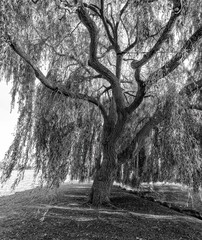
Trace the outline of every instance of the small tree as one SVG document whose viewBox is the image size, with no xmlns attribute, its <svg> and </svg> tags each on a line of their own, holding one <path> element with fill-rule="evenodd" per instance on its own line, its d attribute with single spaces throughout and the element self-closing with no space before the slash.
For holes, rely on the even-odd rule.
<svg viewBox="0 0 202 240">
<path fill-rule="evenodd" d="M 118 166 L 131 159 L 133 152 L 138 153 L 153 128 L 165 119 L 165 101 L 156 108 L 156 97 L 160 100 L 164 99 L 170 84 L 161 84 L 159 80 L 164 79 L 169 75 L 171 80 L 182 74 L 183 61 L 193 52 L 197 53 L 197 46 L 202 36 L 202 26 L 200 22 L 193 23 L 201 6 L 200 1 L 190 4 L 182 5 L 181 0 L 164 1 L 150 0 L 144 1 L 116 0 L 106 1 L 38 1 L 19 1 L 1 1 L 1 26 L 2 32 L 1 39 L 2 73 L 5 79 L 13 81 L 13 104 L 18 91 L 20 115 L 15 139 L 6 157 L 5 173 L 7 178 L 18 161 L 25 167 L 32 148 L 36 153 L 36 165 L 38 170 L 42 169 L 45 179 L 57 185 L 65 178 L 69 170 L 68 160 L 73 156 L 74 162 L 78 162 L 78 169 L 82 169 L 83 178 L 87 177 L 85 166 L 87 157 L 94 158 L 99 149 L 96 139 L 100 138 L 101 153 L 97 159 L 97 168 L 89 200 L 96 205 L 108 203 L 112 185 L 116 176 Z M 139 124 L 127 146 L 122 146 L 124 133 L 128 124 L 137 124 L 142 115 L 145 119 L 144 108 L 146 108 L 149 118 Z M 181 90 L 181 95 L 191 93 L 202 86 L 202 81 L 198 78 L 194 83 L 192 82 Z M 78 125 L 85 122 L 85 131 L 78 130 Z M 82 136 L 87 136 L 88 144 L 82 141 Z M 92 103 L 96 107 L 88 107 L 84 102 Z M 179 24 L 188 24 L 183 30 Z M 43 73 L 42 69 L 47 68 L 47 76 Z M 76 142 L 82 143 L 80 149 Z M 91 150 L 87 150 L 87 145 L 91 146 Z M 192 10 L 187 15 L 188 7 Z M 76 155 L 75 148 L 81 155 Z M 42 85 L 38 85 L 37 78 Z M 92 164 L 89 160 L 88 167 Z M 102 132 L 100 137 L 100 127 Z"/>
</svg>

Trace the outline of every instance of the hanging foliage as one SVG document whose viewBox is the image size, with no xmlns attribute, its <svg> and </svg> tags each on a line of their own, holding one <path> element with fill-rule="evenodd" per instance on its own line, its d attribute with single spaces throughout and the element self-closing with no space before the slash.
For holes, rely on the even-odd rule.
<svg viewBox="0 0 202 240">
<path fill-rule="evenodd" d="M 12 83 L 11 96 L 11 108 L 18 107 L 19 117 L 13 142 L 4 159 L 4 169 L 2 181 L 8 179 L 12 171 L 17 168 L 20 174 L 16 183 L 20 180 L 26 167 L 31 164 L 49 186 L 59 186 L 65 179 L 68 173 L 72 179 L 83 181 L 92 177 L 95 179 L 92 189 L 92 201 L 99 203 L 109 200 L 109 193 L 117 171 L 117 181 L 138 186 L 142 181 L 173 180 L 196 186 L 200 178 L 198 172 L 201 168 L 201 144 L 199 131 L 200 127 L 200 109 L 201 67 L 201 46 L 202 30 L 201 13 L 202 5 L 201 1 L 160 0 L 136 1 L 123 0 L 119 1 L 55 1 L 10 1 L 2 0 L 0 6 L 0 66 L 2 78 Z"/>
</svg>

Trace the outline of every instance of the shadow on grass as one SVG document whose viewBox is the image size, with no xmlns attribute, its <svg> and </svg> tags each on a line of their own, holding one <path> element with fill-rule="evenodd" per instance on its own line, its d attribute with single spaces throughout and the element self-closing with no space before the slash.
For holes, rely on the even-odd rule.
<svg viewBox="0 0 202 240">
<path fill-rule="evenodd" d="M 159 204 L 142 199 L 137 196 L 130 194 L 114 186 L 111 202 L 117 207 L 116 211 L 109 208 L 96 208 L 82 204 L 86 201 L 90 190 L 90 184 L 66 184 L 56 191 L 51 193 L 44 190 L 35 189 L 34 191 L 27 191 L 10 196 L 0 198 L 0 239 L 24 239 L 28 240 L 53 239 L 57 240 L 68 239 L 121 239 L 119 240 L 128 239 L 156 239 L 162 240 L 181 239 L 192 239 L 197 240 L 202 239 L 202 221 L 187 216 L 161 206 Z"/>
</svg>

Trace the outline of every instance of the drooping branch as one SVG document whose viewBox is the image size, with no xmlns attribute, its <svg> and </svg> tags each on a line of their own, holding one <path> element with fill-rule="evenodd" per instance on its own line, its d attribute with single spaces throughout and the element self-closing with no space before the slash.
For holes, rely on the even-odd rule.
<svg viewBox="0 0 202 240">
<path fill-rule="evenodd" d="M 172 29 L 173 26 L 176 20 L 180 15 L 180 11 L 182 7 L 181 4 L 181 0 L 173 0 L 173 9 L 171 13 L 171 16 L 167 24 L 166 25 L 164 30 L 156 43 L 150 51 L 144 55 L 142 59 L 138 61 L 135 60 L 131 62 L 131 66 L 134 70 L 135 69 L 142 66 L 148 62 L 155 54 L 157 52 L 168 37 L 168 35 Z"/>
<path fill-rule="evenodd" d="M 148 89 L 154 84 L 158 82 L 158 81 L 166 76 L 178 67 L 189 55 L 193 50 L 196 44 L 202 37 L 202 24 L 199 29 L 186 41 L 184 45 L 179 52 L 168 61 L 165 65 L 158 69 L 149 76 L 147 82 L 146 81 L 147 89 Z"/>
<path fill-rule="evenodd" d="M 16 42 L 12 41 L 11 37 L 9 35 L 8 38 L 8 42 L 10 46 L 25 62 L 31 66 L 34 71 L 35 75 L 40 81 L 42 84 L 51 90 L 70 98 L 84 100 L 94 104 L 95 105 L 99 108 L 104 118 L 108 117 L 104 107 L 98 100 L 93 97 L 86 95 L 87 94 L 76 93 L 69 91 L 63 86 L 61 86 L 53 85 L 50 80 L 46 77 L 45 76 L 31 59 L 21 48 Z"/>
</svg>

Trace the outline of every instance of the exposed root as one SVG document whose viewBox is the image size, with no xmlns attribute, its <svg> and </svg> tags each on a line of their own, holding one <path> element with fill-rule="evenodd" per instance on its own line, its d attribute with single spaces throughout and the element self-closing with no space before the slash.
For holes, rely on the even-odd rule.
<svg viewBox="0 0 202 240">
<path fill-rule="evenodd" d="M 101 205 L 101 206 L 106 207 L 111 209 L 116 210 L 119 208 L 117 207 L 110 202 L 106 202 L 102 204 Z"/>
<path fill-rule="evenodd" d="M 93 204 L 92 201 L 88 200 L 83 203 L 79 205 L 83 207 L 94 208 L 99 208 L 97 209 L 102 208 L 107 208 L 115 210 L 120 209 L 114 205 L 109 201 L 104 202 L 101 204 Z"/>
<path fill-rule="evenodd" d="M 80 206 L 90 208 L 94 207 L 93 206 L 93 205 L 90 200 L 89 200 L 85 201 L 85 202 L 80 204 Z"/>
</svg>

